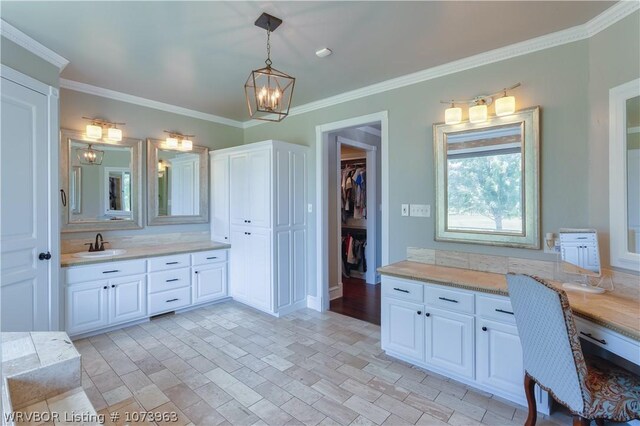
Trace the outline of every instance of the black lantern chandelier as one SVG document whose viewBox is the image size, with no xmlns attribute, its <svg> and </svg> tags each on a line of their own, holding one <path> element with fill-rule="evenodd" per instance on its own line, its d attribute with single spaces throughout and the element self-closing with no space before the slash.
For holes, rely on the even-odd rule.
<svg viewBox="0 0 640 426">
<path fill-rule="evenodd" d="M 264 12 L 255 22 L 255 25 L 267 31 L 267 52 L 266 67 L 252 71 L 247 80 L 244 87 L 249 114 L 253 118 L 261 120 L 278 122 L 283 120 L 289 113 L 295 82 L 295 78 L 272 67 L 272 62 L 270 58 L 270 35 L 283 21 Z"/>
</svg>

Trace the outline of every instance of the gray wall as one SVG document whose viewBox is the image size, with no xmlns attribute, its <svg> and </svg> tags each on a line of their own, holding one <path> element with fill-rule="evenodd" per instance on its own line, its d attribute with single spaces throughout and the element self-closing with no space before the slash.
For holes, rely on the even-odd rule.
<svg viewBox="0 0 640 426">
<path fill-rule="evenodd" d="M 603 236 L 603 250 L 608 243 L 608 186 L 607 142 L 608 90 L 617 84 L 640 76 L 638 56 L 639 44 L 637 36 L 639 29 L 637 12 L 593 38 L 545 50 L 344 103 L 288 118 L 281 123 L 261 125 L 245 129 L 244 143 L 267 139 L 279 139 L 311 147 L 309 186 L 310 199 L 315 200 L 315 127 L 322 124 L 386 110 L 389 116 L 389 226 L 390 234 L 389 249 L 390 263 L 406 258 L 406 248 L 411 246 L 552 260 L 540 250 L 514 249 L 434 241 L 434 218 L 419 220 L 400 216 L 400 204 L 405 203 L 425 203 L 435 206 L 432 123 L 443 121 L 445 107 L 439 103 L 440 99 L 467 98 L 519 82 L 524 85 L 514 92 L 518 108 L 541 105 L 541 232 L 556 232 L 561 227 L 595 226 Z M 310 215 L 310 259 L 316 259 L 315 215 Z M 311 263 L 310 276 L 315 277 L 316 264 Z M 602 261 L 606 266 L 609 262 L 608 255 L 603 255 Z M 317 294 L 311 283 L 310 294 Z"/>
<path fill-rule="evenodd" d="M 59 87 L 59 77 L 58 68 L 7 39 L 0 37 L 0 61 L 1 63 L 42 82 L 55 87 Z"/>
<path fill-rule="evenodd" d="M 60 97 L 60 124 L 61 128 L 83 131 L 87 123 L 83 116 L 105 119 L 111 121 L 127 123 L 122 128 L 124 137 L 146 140 L 147 138 L 164 139 L 166 135 L 163 130 L 177 131 L 184 134 L 192 134 L 196 135 L 193 139 L 194 145 L 207 146 L 210 150 L 230 147 L 242 144 L 243 140 L 242 129 L 184 116 L 83 93 L 62 89 Z M 164 233 L 187 232 L 200 232 L 209 230 L 209 224 L 193 224 L 188 225 L 146 226 L 142 230 L 111 231 L 105 232 L 105 239 L 110 236 L 141 235 Z M 143 199 L 144 222 L 146 223 L 146 143 L 143 152 Z M 92 238 L 96 233 L 62 233 L 62 239 Z"/>
</svg>

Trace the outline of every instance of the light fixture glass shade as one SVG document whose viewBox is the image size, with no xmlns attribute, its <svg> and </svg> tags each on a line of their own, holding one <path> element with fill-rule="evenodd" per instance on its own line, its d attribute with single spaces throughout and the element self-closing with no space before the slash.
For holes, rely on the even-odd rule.
<svg viewBox="0 0 640 426">
<path fill-rule="evenodd" d="M 181 143 L 181 148 L 184 150 L 192 150 L 193 146 L 193 144 L 191 140 L 187 139 L 183 139 Z"/>
<path fill-rule="evenodd" d="M 92 124 L 90 124 L 86 126 L 86 136 L 91 139 L 101 139 L 102 137 L 102 127 L 98 125 Z"/>
<path fill-rule="evenodd" d="M 78 148 L 76 156 L 81 164 L 88 165 L 101 165 L 103 160 L 104 155 L 104 151 L 95 149 L 90 145 L 86 148 Z"/>
<path fill-rule="evenodd" d="M 502 116 L 512 114 L 515 112 L 515 96 L 505 96 L 500 98 L 496 99 L 495 104 L 495 112 L 497 116 Z"/>
<path fill-rule="evenodd" d="M 107 139 L 111 141 L 117 142 L 122 140 L 122 132 L 120 129 L 114 128 L 109 128 L 107 134 Z"/>
<path fill-rule="evenodd" d="M 480 105 L 475 105 L 469 108 L 469 121 L 472 123 L 480 123 L 486 121 L 488 116 L 487 105 L 485 104 L 478 104 Z"/>
<path fill-rule="evenodd" d="M 170 137 L 166 138 L 166 144 L 167 148 L 174 149 L 178 148 L 178 139 L 174 137 Z"/>
<path fill-rule="evenodd" d="M 457 124 L 461 122 L 462 120 L 462 109 L 458 107 L 452 107 L 454 106 L 451 107 L 446 109 L 445 112 L 445 123 L 448 124 Z"/>
<path fill-rule="evenodd" d="M 260 120 L 279 122 L 287 116 L 289 112 L 295 82 L 295 78 L 288 75 L 269 66 L 253 71 L 252 71 L 245 84 L 245 92 L 247 104 L 251 117 Z"/>
</svg>

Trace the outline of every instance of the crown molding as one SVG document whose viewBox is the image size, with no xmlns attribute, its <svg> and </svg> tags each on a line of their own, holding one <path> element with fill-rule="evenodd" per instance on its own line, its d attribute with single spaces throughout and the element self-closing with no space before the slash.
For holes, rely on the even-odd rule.
<svg viewBox="0 0 640 426">
<path fill-rule="evenodd" d="M 67 79 L 60 79 L 60 88 L 66 89 L 111 99 L 154 109 L 181 115 L 203 120 L 217 123 L 239 128 L 243 128 L 243 123 L 239 121 L 190 109 L 145 98 L 95 86 Z"/>
<path fill-rule="evenodd" d="M 61 71 L 69 64 L 69 60 L 63 57 L 27 35 L 2 19 L 0 19 L 0 35 L 55 66 Z"/>
<path fill-rule="evenodd" d="M 634 12 L 640 9 L 640 2 L 636 0 L 623 0 L 615 4 L 586 23 L 570 28 L 492 50 L 434 67 L 388 80 L 302 105 L 290 108 L 289 116 L 294 116 L 346 102 L 396 89 L 474 68 L 574 42 L 590 38 L 605 29 Z M 242 123 L 245 129 L 266 123 L 259 120 L 249 120 Z"/>
</svg>

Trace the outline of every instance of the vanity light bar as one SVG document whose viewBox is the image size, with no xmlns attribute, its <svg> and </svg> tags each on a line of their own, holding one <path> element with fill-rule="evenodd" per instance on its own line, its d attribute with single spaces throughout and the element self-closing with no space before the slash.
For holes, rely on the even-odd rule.
<svg viewBox="0 0 640 426">
<path fill-rule="evenodd" d="M 106 140 L 112 142 L 118 142 L 122 140 L 122 130 L 117 128 L 118 125 L 124 125 L 127 123 L 111 122 L 97 118 L 85 117 L 83 116 L 82 118 L 90 121 L 91 123 L 87 125 L 85 134 L 87 138 L 98 140 L 103 138 L 103 128 L 107 127 L 107 135 Z"/>
<path fill-rule="evenodd" d="M 488 107 L 493 101 L 493 97 L 502 93 L 503 96 L 495 100 L 495 110 L 496 116 L 503 116 L 512 114 L 516 111 L 515 96 L 507 96 L 507 91 L 510 91 L 521 86 L 521 82 L 489 95 L 484 95 L 478 96 L 472 99 L 462 100 L 456 100 L 440 101 L 440 102 L 451 106 L 445 110 L 445 124 L 459 124 L 462 120 L 462 109 L 455 105 L 471 105 L 469 108 L 469 121 L 472 123 L 480 123 L 488 120 Z"/>
<path fill-rule="evenodd" d="M 191 151 L 193 148 L 193 143 L 191 139 L 196 135 L 187 135 L 171 131 L 164 130 L 169 136 L 165 140 L 165 144 L 167 148 L 172 149 L 178 149 L 186 151 Z"/>
</svg>

